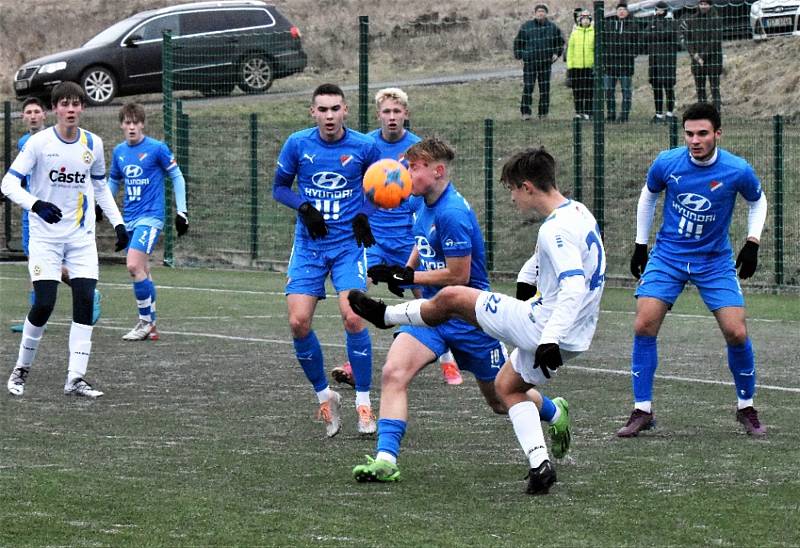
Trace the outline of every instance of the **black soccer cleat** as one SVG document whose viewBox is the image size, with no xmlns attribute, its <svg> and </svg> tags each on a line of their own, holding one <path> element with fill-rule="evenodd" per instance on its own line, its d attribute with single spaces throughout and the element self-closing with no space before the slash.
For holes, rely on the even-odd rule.
<svg viewBox="0 0 800 548">
<path fill-rule="evenodd" d="M 549 460 L 545 460 L 538 468 L 531 468 L 526 478 L 529 480 L 526 492 L 532 495 L 541 495 L 548 494 L 551 485 L 557 481 L 555 470 Z"/>
<path fill-rule="evenodd" d="M 383 329 L 387 329 L 393 327 L 385 323 L 384 317 L 386 306 L 382 301 L 373 299 L 368 296 L 363 292 L 359 290 L 351 290 L 348 295 L 348 301 L 353 311 L 360 316 L 373 324 L 377 327 Z"/>
</svg>

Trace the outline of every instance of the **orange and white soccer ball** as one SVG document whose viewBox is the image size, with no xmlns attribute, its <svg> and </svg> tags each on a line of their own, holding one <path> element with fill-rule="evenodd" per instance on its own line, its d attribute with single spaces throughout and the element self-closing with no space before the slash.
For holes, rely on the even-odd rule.
<svg viewBox="0 0 800 548">
<path fill-rule="evenodd" d="M 365 195 L 372 203 L 381 208 L 390 209 L 397 207 L 410 196 L 412 184 L 410 173 L 400 162 L 392 159 L 383 159 L 372 164 L 367 170 L 363 178 L 363 187 Z"/>
</svg>

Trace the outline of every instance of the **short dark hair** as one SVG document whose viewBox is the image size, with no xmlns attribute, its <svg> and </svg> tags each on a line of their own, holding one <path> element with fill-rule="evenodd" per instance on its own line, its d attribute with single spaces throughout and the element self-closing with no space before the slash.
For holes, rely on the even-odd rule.
<svg viewBox="0 0 800 548">
<path fill-rule="evenodd" d="M 557 188 L 555 177 L 555 158 L 542 146 L 538 148 L 529 148 L 515 154 L 508 159 L 503 166 L 500 179 L 505 188 L 521 187 L 524 181 L 529 181 L 540 190 L 547 192 Z"/>
<path fill-rule="evenodd" d="M 411 146 L 405 153 L 405 159 L 409 161 L 416 161 L 420 160 L 428 162 L 436 162 L 440 161 L 448 164 L 453 161 L 455 157 L 455 153 L 452 147 L 443 140 L 436 137 L 428 137 Z"/>
<path fill-rule="evenodd" d="M 330 83 L 325 83 L 318 86 L 314 91 L 312 95 L 312 104 L 318 95 L 333 95 L 340 96 L 344 101 L 345 97 L 343 90 L 337 85 Z"/>
<path fill-rule="evenodd" d="M 51 106 L 54 107 L 63 99 L 78 99 L 82 105 L 85 105 L 87 101 L 86 96 L 82 88 L 77 83 L 69 81 L 64 81 L 56 85 L 51 92 Z"/>
<path fill-rule="evenodd" d="M 542 10 L 543 10 L 547 13 L 549 13 L 549 10 L 547 5 L 545 4 L 536 4 L 534 8 L 534 12 L 535 12 L 541 9 Z"/>
<path fill-rule="evenodd" d="M 45 112 L 46 108 L 42 100 L 37 97 L 32 96 L 25 99 L 22 104 L 22 110 L 24 111 L 29 105 L 34 104 L 40 107 Z"/>
<path fill-rule="evenodd" d="M 139 122 L 144 123 L 146 119 L 145 109 L 141 104 L 133 102 L 124 105 L 119 112 L 119 123 L 124 123 L 125 119 L 129 119 L 135 122 Z"/>
<path fill-rule="evenodd" d="M 682 118 L 682 125 L 688 120 L 709 120 L 713 127 L 714 131 L 720 130 L 721 124 L 721 118 L 717 109 L 711 104 L 704 102 L 698 102 L 690 105 L 684 112 Z"/>
</svg>

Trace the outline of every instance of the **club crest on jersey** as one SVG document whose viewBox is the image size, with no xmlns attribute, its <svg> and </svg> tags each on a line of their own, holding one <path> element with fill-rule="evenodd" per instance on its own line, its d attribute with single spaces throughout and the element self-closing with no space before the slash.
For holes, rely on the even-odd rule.
<svg viewBox="0 0 800 548">
<path fill-rule="evenodd" d="M 715 180 L 712 180 L 709 186 L 709 187 L 712 192 L 717 190 L 721 188 L 723 185 L 723 183 Z"/>
<path fill-rule="evenodd" d="M 85 151 L 82 156 L 82 159 L 85 164 L 90 165 L 93 161 L 94 158 L 91 152 L 87 151 Z"/>
<path fill-rule="evenodd" d="M 147 157 L 148 153 L 141 153 L 137 155 L 139 156 L 138 157 L 139 161 L 142 161 Z"/>
<path fill-rule="evenodd" d="M 34 276 L 37 276 L 41 274 L 42 272 L 42 268 L 38 265 L 34 265 L 33 270 L 33 271 Z"/>
<path fill-rule="evenodd" d="M 340 158 L 341 165 L 344 167 L 345 166 L 353 159 L 353 155 L 341 155 Z"/>
</svg>

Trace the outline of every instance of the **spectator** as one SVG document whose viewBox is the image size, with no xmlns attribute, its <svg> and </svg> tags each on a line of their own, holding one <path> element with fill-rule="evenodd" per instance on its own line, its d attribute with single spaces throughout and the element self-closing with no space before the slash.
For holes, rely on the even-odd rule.
<svg viewBox="0 0 800 548">
<path fill-rule="evenodd" d="M 647 49 L 649 56 L 648 78 L 653 90 L 655 109 L 655 114 L 652 120 L 653 123 L 665 122 L 669 118 L 674 117 L 675 100 L 674 89 L 676 82 L 676 60 L 678 48 L 678 30 L 674 19 L 669 11 L 667 3 L 662 1 L 656 5 L 655 17 L 651 21 L 646 30 Z M 666 112 L 664 103 L 666 98 Z"/>
<path fill-rule="evenodd" d="M 713 105 L 719 113 L 721 107 L 720 82 L 723 61 L 722 48 L 722 19 L 712 6 L 710 0 L 700 0 L 697 13 L 686 19 L 683 35 L 691 61 L 691 70 L 694 77 L 698 102 L 707 102 L 706 85 L 707 78 L 711 91 Z"/>
<path fill-rule="evenodd" d="M 531 108 L 534 83 L 539 82 L 539 96 L 538 115 L 540 119 L 546 117 L 549 111 L 550 78 L 552 64 L 562 55 L 565 43 L 560 29 L 553 23 L 547 19 L 549 9 L 543 4 L 537 4 L 534 10 L 534 19 L 525 22 L 521 27 L 514 40 L 514 58 L 523 61 L 523 89 L 520 108 L 522 120 L 529 120 L 531 116 Z"/>
<path fill-rule="evenodd" d="M 630 15 L 626 2 L 618 2 L 615 16 L 606 21 L 603 34 L 604 60 L 604 86 L 606 94 L 607 112 L 607 120 L 612 122 L 616 121 L 623 123 L 628 122 L 632 103 L 632 79 L 634 72 L 634 63 L 639 41 L 639 32 L 638 25 Z M 620 83 L 622 97 L 621 112 L 618 119 L 616 115 L 616 106 L 615 93 L 617 81 Z"/>
<path fill-rule="evenodd" d="M 573 30 L 569 38 L 565 56 L 573 93 L 575 109 L 575 117 L 589 120 L 592 109 L 595 30 L 592 21 L 591 12 L 583 9 L 578 16 L 578 24 Z"/>
</svg>

